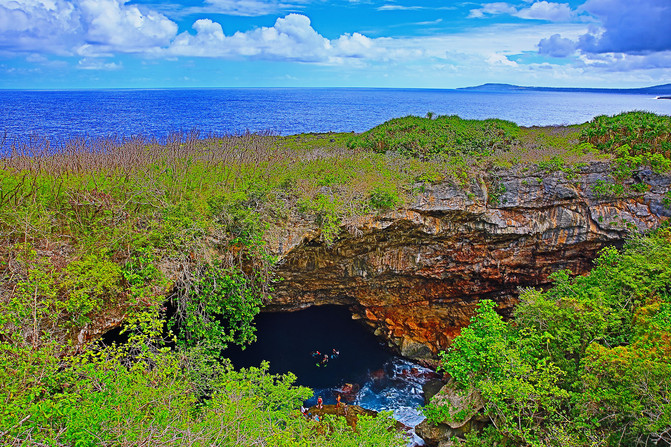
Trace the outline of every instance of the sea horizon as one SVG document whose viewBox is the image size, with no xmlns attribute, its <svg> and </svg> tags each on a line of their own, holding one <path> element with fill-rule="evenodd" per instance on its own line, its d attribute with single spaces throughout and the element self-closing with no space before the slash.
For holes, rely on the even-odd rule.
<svg viewBox="0 0 671 447">
<path fill-rule="evenodd" d="M 657 100 L 655 94 L 518 90 L 490 91 L 450 89 L 366 87 L 237 87 L 231 88 L 210 88 L 100 89 L 54 90 L 0 90 L 0 132 L 4 132 L 10 140 L 20 140 L 35 135 L 55 142 L 84 137 L 122 137 L 145 136 L 161 138 L 176 132 L 196 130 L 206 134 L 226 135 L 250 132 L 268 132 L 281 135 L 330 132 L 363 132 L 391 119 L 410 115 L 423 116 L 430 112 L 434 115 L 457 115 L 465 119 L 504 119 L 522 126 L 566 125 L 583 123 L 599 115 L 612 115 L 627 111 L 642 110 L 664 115 L 671 115 L 671 101 Z"/>
</svg>

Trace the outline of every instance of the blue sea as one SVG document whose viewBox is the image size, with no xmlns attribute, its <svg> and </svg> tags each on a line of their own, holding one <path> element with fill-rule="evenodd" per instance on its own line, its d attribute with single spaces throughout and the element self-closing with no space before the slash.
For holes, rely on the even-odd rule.
<svg viewBox="0 0 671 447">
<path fill-rule="evenodd" d="M 654 96 L 637 94 L 586 93 L 517 91 L 513 92 L 487 92 L 452 90 L 341 88 L 305 89 L 265 88 L 261 89 L 166 89 L 142 90 L 0 91 L 0 131 L 12 138 L 23 138 L 32 135 L 63 141 L 75 137 L 127 137 L 142 135 L 162 138 L 173 132 L 197 129 L 203 133 L 228 134 L 268 131 L 282 135 L 306 132 L 361 132 L 392 118 L 411 114 L 423 116 L 428 112 L 458 116 L 471 119 L 498 118 L 509 120 L 525 126 L 582 123 L 598 115 L 635 110 L 645 110 L 667 115 L 671 114 L 671 100 L 657 100 Z"/>
</svg>

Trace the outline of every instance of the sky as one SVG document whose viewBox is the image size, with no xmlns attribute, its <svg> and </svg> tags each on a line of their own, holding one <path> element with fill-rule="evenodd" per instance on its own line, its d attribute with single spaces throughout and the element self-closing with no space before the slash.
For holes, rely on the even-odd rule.
<svg viewBox="0 0 671 447">
<path fill-rule="evenodd" d="M 522 0 L 505 2 L 414 0 L 171 0 L 0 0 L 0 89 L 271 87 L 345 87 L 456 88 L 492 82 L 536 86 L 629 88 L 671 83 L 671 0 L 569 0 L 565 2 Z"/>
</svg>

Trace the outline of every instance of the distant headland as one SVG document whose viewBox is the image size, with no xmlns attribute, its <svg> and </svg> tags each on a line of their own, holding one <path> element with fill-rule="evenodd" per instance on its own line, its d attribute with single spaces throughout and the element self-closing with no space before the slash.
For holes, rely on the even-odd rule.
<svg viewBox="0 0 671 447">
<path fill-rule="evenodd" d="M 521 86 L 509 84 L 495 83 L 488 83 L 477 86 L 460 88 L 457 90 L 467 90 L 485 92 L 499 92 L 522 91 L 577 92 L 610 93 L 635 94 L 644 94 L 659 95 L 656 99 L 671 99 L 671 84 L 666 84 L 641 88 L 624 89 L 606 88 L 589 88 L 567 87 L 548 87 L 526 86 Z"/>
</svg>

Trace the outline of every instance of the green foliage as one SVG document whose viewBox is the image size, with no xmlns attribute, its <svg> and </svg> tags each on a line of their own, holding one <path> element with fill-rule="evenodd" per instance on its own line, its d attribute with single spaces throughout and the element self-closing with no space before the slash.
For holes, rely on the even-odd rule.
<svg viewBox="0 0 671 447">
<path fill-rule="evenodd" d="M 301 202 L 302 209 L 306 211 L 311 210 L 316 216 L 316 220 L 321 229 L 321 235 L 323 239 L 327 244 L 331 244 L 336 238 L 340 232 L 340 216 L 338 212 L 340 207 L 339 198 L 333 194 L 323 193 L 319 192 L 312 200 Z"/>
<path fill-rule="evenodd" d="M 372 209 L 379 210 L 387 210 L 395 208 L 400 203 L 400 199 L 397 192 L 391 188 L 387 189 L 380 187 L 374 189 L 370 195 L 369 202 Z"/>
<path fill-rule="evenodd" d="M 671 158 L 671 117 L 645 112 L 628 112 L 613 116 L 597 116 L 584 127 L 580 138 L 582 142 L 587 142 L 604 152 L 615 153 L 620 146 L 629 145 L 632 155 L 659 154 L 668 159 Z"/>
<path fill-rule="evenodd" d="M 395 151 L 407 156 L 424 158 L 442 154 L 472 153 L 477 154 L 489 154 L 496 150 L 508 148 L 518 135 L 519 129 L 515 124 L 507 121 L 493 119 L 485 120 L 465 120 L 455 116 L 422 117 L 412 116 L 402 118 L 392 119 L 352 139 L 348 144 L 350 148 L 361 148 L 382 153 L 389 151 Z"/>
<path fill-rule="evenodd" d="M 594 194 L 596 198 L 600 199 L 605 198 L 620 197 L 624 195 L 625 191 L 624 186 L 620 184 L 602 180 L 597 180 L 592 188 Z"/>
<path fill-rule="evenodd" d="M 641 182 L 639 183 L 635 183 L 631 185 L 631 189 L 636 192 L 640 193 L 644 193 L 648 191 L 650 187 L 646 184 Z"/>
<path fill-rule="evenodd" d="M 422 414 L 426 417 L 428 421 L 435 425 L 442 423 L 444 421 L 452 419 L 452 409 L 447 405 L 439 405 L 431 403 L 422 407 Z"/>
<path fill-rule="evenodd" d="M 387 413 L 375 418 L 360 417 L 354 431 L 341 419 L 327 419 L 320 423 L 304 419 L 297 409 L 312 393 L 310 389 L 295 386 L 293 374 L 270 375 L 267 362 L 256 368 L 234 370 L 229 362 L 210 355 L 202 348 L 174 350 L 162 347 L 158 337 L 164 322 L 152 311 L 137 314 L 126 329 L 132 334 L 125 345 L 93 349 L 79 355 L 64 355 L 56 343 L 46 343 L 36 348 L 0 343 L 0 419 L 0 442 L 4 445 L 72 445 L 83 446 L 150 445 L 180 446 L 185 444 L 235 446 L 243 445 L 312 446 L 344 445 L 349 446 L 403 446 L 405 442 Z"/>
<path fill-rule="evenodd" d="M 66 298 L 63 303 L 63 308 L 67 312 L 69 322 L 76 327 L 81 327 L 90 321 L 88 314 L 100 310 L 104 304 L 111 304 L 121 292 L 121 267 L 99 255 L 88 255 L 82 259 L 71 262 L 64 270 L 64 277 L 61 283 Z"/>
<path fill-rule="evenodd" d="M 386 417 L 361 418 L 354 432 L 341 419 L 327 419 L 323 425 L 304 420 L 293 409 L 309 391 L 291 386 L 292 377 L 271 377 L 265 368 L 238 373 L 218 358 L 221 347 L 254 339 L 253 317 L 270 298 L 274 259 L 267 246 L 293 217 L 318 222 L 324 243 L 331 244 L 341 233 L 341 223 L 349 216 L 396 208 L 435 181 L 450 181 L 467 188 L 481 166 L 510 166 L 537 157 L 541 170 L 574 173 L 577 165 L 595 146 L 615 155 L 612 184 L 597 185 L 597 195 L 623 195 L 625 181 L 642 165 L 659 172 L 669 171 L 667 117 L 653 117 L 622 127 L 615 117 L 582 127 L 608 130 L 577 142 L 578 127 L 524 128 L 499 120 L 473 121 L 428 115 L 393 120 L 352 139 L 349 134 L 321 134 L 278 137 L 255 135 L 200 139 L 197 135 L 175 135 L 160 144 L 153 140 L 87 141 L 51 153 L 43 147 L 16 150 L 0 161 L 0 403 L 0 443 L 20 445 L 358 445 L 404 445 Z M 627 252 L 605 251 L 595 271 L 584 280 L 557 273 L 555 288 L 547 292 L 526 291 L 514 325 L 503 322 L 486 302 L 471 329 L 443 362 L 465 388 L 476 386 L 487 400 L 486 412 L 498 425 L 472 437 L 494 442 L 581 445 L 605 438 L 636 444 L 645 436 L 662 436 L 668 423 L 669 256 L 666 243 L 657 236 L 631 242 Z M 86 355 L 73 356 L 73 343 L 91 321 L 107 314 L 125 317 L 126 346 L 101 349 L 89 347 Z M 171 322 L 164 322 L 163 302 L 168 293 L 177 311 Z M 490 199 L 498 201 L 505 190 L 496 180 L 490 187 Z M 172 338 L 171 327 L 179 339 L 174 350 L 165 348 L 163 338 Z M 437 407 L 426 411 L 445 418 L 444 409 Z M 643 184 L 631 188 L 643 193 Z"/>
<path fill-rule="evenodd" d="M 224 268 L 216 263 L 211 266 L 205 267 L 192 284 L 188 292 L 189 298 L 179 303 L 178 316 L 174 323 L 179 332 L 179 337 L 186 346 L 200 345 L 207 348 L 208 352 L 216 353 L 226 348 L 229 343 L 246 344 L 253 342 L 256 338 L 254 332 L 253 320 L 260 310 L 264 296 L 258 285 L 241 271 L 231 268 Z"/>
<path fill-rule="evenodd" d="M 503 195 L 507 190 L 506 186 L 497 178 L 494 178 L 491 183 L 488 190 L 488 203 L 494 205 L 501 203 L 501 199 Z"/>
<path fill-rule="evenodd" d="M 670 442 L 671 435 L 671 328 L 671 230 L 664 229 L 647 236 L 638 236 L 629 241 L 622 253 L 613 247 L 604 249 L 592 272 L 588 276 L 571 278 L 569 272 L 561 271 L 552 275 L 553 287 L 545 292 L 529 289 L 522 293 L 512 321 L 506 323 L 497 315 L 492 302 L 482 301 L 470 325 L 454 341 L 450 350 L 442 354 L 441 367 L 465 390 L 476 389 L 485 401 L 484 413 L 494 423 L 491 427 L 467 436 L 466 445 L 488 445 L 493 442 L 504 442 L 513 445 L 647 445 L 651 441 Z M 429 408 L 428 412 L 439 417 L 451 417 L 446 409 Z"/>
</svg>

